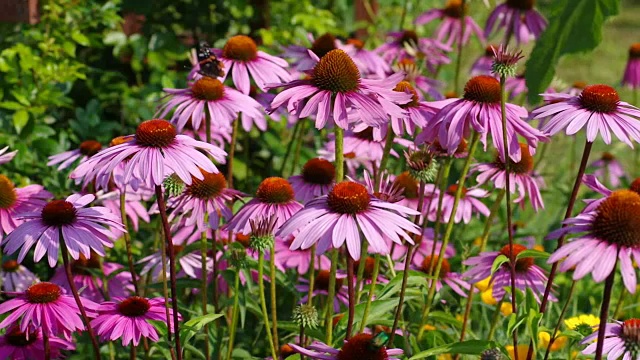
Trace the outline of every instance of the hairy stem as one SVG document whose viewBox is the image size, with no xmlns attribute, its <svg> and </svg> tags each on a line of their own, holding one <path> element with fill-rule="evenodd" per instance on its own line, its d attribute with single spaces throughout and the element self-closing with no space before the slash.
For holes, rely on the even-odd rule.
<svg viewBox="0 0 640 360">
<path fill-rule="evenodd" d="M 265 294 L 264 279 L 264 253 L 261 251 L 259 251 L 258 266 L 258 279 L 259 289 L 260 303 L 262 312 L 263 320 L 265 324 L 265 331 L 267 335 L 272 357 L 273 359 L 277 359 L 277 353 L 275 348 L 270 326 L 269 321 L 269 316 L 267 310 Z"/>
</svg>

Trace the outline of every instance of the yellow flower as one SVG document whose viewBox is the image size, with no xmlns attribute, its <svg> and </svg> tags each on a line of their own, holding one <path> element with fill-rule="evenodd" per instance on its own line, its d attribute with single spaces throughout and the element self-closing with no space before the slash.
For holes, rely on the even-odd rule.
<svg viewBox="0 0 640 360">
<path fill-rule="evenodd" d="M 477 247 L 480 247 L 482 243 L 482 237 L 476 237 L 474 240 L 473 245 Z"/>
<path fill-rule="evenodd" d="M 497 304 L 497 300 L 492 296 L 492 290 L 490 287 L 489 289 L 482 291 L 481 296 L 482 301 L 486 304 L 491 305 L 495 305 Z"/>
<path fill-rule="evenodd" d="M 488 289 L 489 289 L 489 285 L 490 283 L 491 277 L 488 277 L 475 284 L 479 291 L 484 291 Z"/>
<path fill-rule="evenodd" d="M 545 250 L 543 246 L 538 244 L 539 245 L 534 245 L 533 250 L 535 250 L 539 251 L 544 252 Z"/>
<path fill-rule="evenodd" d="M 545 349 L 548 347 L 551 337 L 549 333 L 544 331 L 538 333 L 539 347 Z M 566 344 L 567 340 L 568 340 L 566 336 L 561 336 L 556 338 L 551 347 L 550 351 L 557 351 L 563 348 Z"/>
<path fill-rule="evenodd" d="M 438 360 L 451 360 L 454 358 L 449 354 L 442 354 L 437 357 Z"/>
<path fill-rule="evenodd" d="M 565 326 L 569 329 L 577 332 L 579 328 L 588 326 L 592 328 L 597 327 L 600 322 L 599 318 L 593 315 L 590 314 L 586 315 L 581 315 L 564 320 Z"/>
<path fill-rule="evenodd" d="M 512 304 L 508 302 L 502 302 L 500 308 L 501 313 L 505 316 L 508 316 L 512 314 Z M 526 354 L 525 357 L 526 359 Z"/>
<path fill-rule="evenodd" d="M 523 344 L 519 344 L 517 349 L 518 353 L 518 359 L 526 359 L 526 358 L 528 354 L 529 346 Z M 511 360 L 515 359 L 514 346 L 510 345 L 505 346 Z"/>
<path fill-rule="evenodd" d="M 429 324 L 425 324 L 427 325 L 423 325 L 425 326 L 423 327 L 425 331 L 431 331 L 436 330 L 436 327 L 432 325 Z"/>
</svg>

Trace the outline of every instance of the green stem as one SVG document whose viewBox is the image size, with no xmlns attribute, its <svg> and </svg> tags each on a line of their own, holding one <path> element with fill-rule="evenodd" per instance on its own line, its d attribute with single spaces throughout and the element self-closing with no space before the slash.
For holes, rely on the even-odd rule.
<svg viewBox="0 0 640 360">
<path fill-rule="evenodd" d="M 504 298 L 497 302 L 495 311 L 493 315 L 489 331 L 487 336 L 487 340 L 490 341 L 492 340 L 494 335 L 495 335 L 495 332 L 501 311 L 501 306 Z"/>
<path fill-rule="evenodd" d="M 356 285 L 355 289 L 356 293 L 356 302 L 359 303 L 360 298 L 361 294 L 361 290 L 363 279 L 364 273 L 367 257 L 368 246 L 368 242 L 363 242 L 361 249 L 360 260 L 358 266 L 356 277 Z"/>
<path fill-rule="evenodd" d="M 129 270 L 132 276 L 132 283 L 134 287 L 136 296 L 139 292 L 137 277 L 134 266 L 132 251 L 131 239 L 130 235 L 128 231 L 128 219 L 126 213 L 126 194 L 125 190 L 121 190 L 120 195 L 120 205 L 121 219 L 124 229 L 125 229 L 124 234 L 125 245 L 127 254 L 127 259 L 129 267 Z"/>
<path fill-rule="evenodd" d="M 270 284 L 271 310 L 273 333 L 273 341 L 275 349 L 279 349 L 279 345 L 277 329 L 277 312 L 276 289 L 276 277 L 275 254 L 275 243 L 272 243 L 270 250 Z"/>
<path fill-rule="evenodd" d="M 207 266 L 207 254 L 208 250 L 207 237 L 207 232 L 208 226 L 201 233 L 200 243 L 201 247 L 200 249 L 201 261 L 202 272 L 201 277 L 201 294 L 202 310 L 203 316 L 207 315 L 207 309 L 208 299 L 207 290 L 208 286 L 207 277 L 208 273 Z M 204 347 L 205 359 L 210 360 L 209 340 L 209 327 L 207 323 L 204 327 L 204 332 L 205 336 L 204 341 Z M 205 224 L 209 224 L 208 223 L 209 214 L 205 214 L 204 221 Z"/>
<path fill-rule="evenodd" d="M 336 183 L 341 183 L 344 179 L 344 130 L 336 125 L 334 129 L 335 135 L 335 170 L 336 168 L 335 175 Z"/>
<path fill-rule="evenodd" d="M 233 351 L 236 332 L 236 328 L 238 319 L 239 307 L 239 286 L 240 282 L 239 269 L 235 272 L 234 285 L 234 298 L 232 314 L 232 320 L 230 326 L 230 336 L 229 340 L 227 356 L 227 360 L 231 360 Z"/>
<path fill-rule="evenodd" d="M 451 158 L 447 158 L 443 167 L 439 184 L 439 191 L 435 225 L 434 228 L 434 240 L 432 246 L 431 257 L 433 260 L 436 250 L 436 245 L 437 245 L 440 232 L 442 212 L 443 200 L 447 187 L 451 169 L 453 162 Z M 435 263 L 431 261 L 428 274 L 432 276 L 435 264 Z"/>
<path fill-rule="evenodd" d="M 404 23 L 405 21 L 408 8 L 408 4 L 409 0 L 404 0 L 403 8 L 399 25 L 399 31 L 403 31 L 404 27 Z"/>
<path fill-rule="evenodd" d="M 267 310 L 266 303 L 264 283 L 264 253 L 261 251 L 259 251 L 258 266 L 258 278 L 259 290 L 260 302 L 262 313 L 263 320 L 265 324 L 265 331 L 267 336 L 273 360 L 278 358 L 276 352 L 269 322 L 269 318 Z"/>
<path fill-rule="evenodd" d="M 316 244 L 314 244 L 311 248 L 310 260 L 309 271 L 308 269 L 309 275 L 309 284 L 308 299 L 307 301 L 308 305 L 312 305 L 313 301 L 313 294 L 315 283 L 315 272 L 316 248 Z"/>
<path fill-rule="evenodd" d="M 293 133 L 290 141 L 287 145 L 287 148 L 285 152 L 285 155 L 281 164 L 279 173 L 284 177 L 284 173 L 285 167 L 290 155 L 295 141 L 296 141 L 298 133 L 300 129 L 302 120 L 298 120 L 294 126 Z"/>
<path fill-rule="evenodd" d="M 295 148 L 293 161 L 291 169 L 291 173 L 294 174 L 296 170 L 297 165 L 299 161 L 303 139 L 305 132 L 306 122 L 302 122 L 300 126 L 299 138 L 296 144 L 296 148 Z"/>
<path fill-rule="evenodd" d="M 167 269 L 167 256 L 166 258 L 167 249 L 165 241 L 160 240 L 161 248 L 162 274 L 163 295 L 165 302 L 165 314 L 167 321 L 167 343 L 172 345 L 172 332 L 169 326 L 169 319 L 171 319 L 169 308 L 170 304 L 168 288 Z M 176 359 L 174 347 L 169 346 L 170 353 L 173 360 Z"/>
<path fill-rule="evenodd" d="M 386 170 L 389 159 L 390 153 L 393 143 L 395 135 L 392 129 L 391 122 L 389 123 L 385 140 L 385 144 L 383 149 L 383 153 L 378 170 L 374 178 L 374 189 L 379 190 L 380 184 L 384 171 Z"/>
<path fill-rule="evenodd" d="M 375 253 L 374 258 L 374 265 L 372 275 L 372 280 L 370 286 L 366 304 L 364 309 L 359 331 L 361 334 L 364 330 L 367 324 L 367 320 L 369 313 L 373 297 L 375 293 L 375 289 L 379 272 L 380 264 L 380 255 Z"/>
<path fill-rule="evenodd" d="M 232 136 L 227 159 L 227 188 L 233 188 L 233 163 L 238 134 L 238 130 L 240 119 L 240 117 L 239 117 L 233 121 Z"/>
<path fill-rule="evenodd" d="M 613 319 L 617 319 L 618 318 L 620 314 L 619 313 L 622 308 L 622 306 L 624 303 L 627 292 L 626 288 L 623 287 L 618 298 L 614 312 Z"/>
<path fill-rule="evenodd" d="M 339 254 L 337 249 L 334 249 L 331 254 L 331 263 L 329 279 L 328 291 L 328 295 L 326 304 L 325 315 L 326 339 L 325 343 L 329 345 L 332 344 L 333 328 L 333 307 L 336 290 L 336 278 L 338 259 Z"/>
<path fill-rule="evenodd" d="M 346 244 L 345 244 L 347 268 L 347 276 L 348 298 L 348 319 L 345 340 L 349 340 L 351 338 L 354 320 L 355 318 L 355 303 L 356 301 L 354 285 L 354 263 L 353 259 L 349 253 Z"/>
<path fill-rule="evenodd" d="M 563 307 L 559 316 L 555 327 L 550 337 L 549 343 L 546 349 L 544 360 L 547 360 L 551 349 L 556 339 L 556 336 L 563 320 L 567 310 L 573 294 L 577 281 L 573 280 L 567 296 L 567 299 Z"/>
</svg>

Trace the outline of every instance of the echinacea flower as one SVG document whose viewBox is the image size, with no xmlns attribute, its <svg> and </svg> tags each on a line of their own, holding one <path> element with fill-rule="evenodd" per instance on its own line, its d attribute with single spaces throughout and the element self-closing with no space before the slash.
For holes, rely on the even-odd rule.
<svg viewBox="0 0 640 360">
<path fill-rule="evenodd" d="M 170 324 L 173 319 L 173 310 L 166 307 L 164 298 L 157 298 L 149 299 L 137 296 L 133 296 L 126 298 L 118 298 L 114 301 L 104 302 L 97 308 L 98 315 L 91 321 L 91 325 L 95 330 L 102 340 L 114 340 L 121 339 L 122 346 L 127 346 L 132 343 L 136 347 L 140 342 L 141 337 L 147 338 L 153 342 L 157 342 L 159 338 L 157 331 L 154 326 L 150 321 L 157 321 L 167 324 L 168 331 L 173 331 L 173 326 Z M 169 313 L 169 318 L 167 318 L 167 310 Z"/>
<path fill-rule="evenodd" d="M 629 49 L 629 57 L 622 80 L 622 84 L 632 89 L 636 89 L 640 88 L 640 43 L 634 43 Z"/>
<path fill-rule="evenodd" d="M 80 158 L 80 164 L 97 153 L 102 149 L 102 145 L 100 142 L 93 140 L 86 140 L 81 143 L 77 149 L 67 151 L 49 157 L 49 161 L 47 162 L 47 166 L 51 166 L 59 164 L 56 170 L 62 170 L 68 167 Z"/>
<path fill-rule="evenodd" d="M 467 6 L 463 6 L 462 0 L 448 0 L 444 8 L 440 9 L 431 9 L 417 16 L 414 22 L 417 25 L 423 25 L 437 19 L 442 20 L 436 31 L 435 40 L 444 44 L 450 47 L 457 43 L 462 39 L 462 44 L 467 44 L 473 32 L 481 42 L 485 41 L 482 29 L 476 23 L 471 16 L 467 16 L 468 10 Z M 464 22 L 464 32 L 462 35 L 463 27 L 462 22 Z"/>
<path fill-rule="evenodd" d="M 640 259 L 640 194 L 630 190 L 620 190 L 614 192 L 598 204 L 596 209 L 587 213 L 581 213 L 576 216 L 563 221 L 564 227 L 549 234 L 547 239 L 554 239 L 564 235 L 585 233 L 566 243 L 549 257 L 548 263 L 560 262 L 559 271 L 567 271 L 575 267 L 572 279 L 577 280 L 591 273 L 595 282 L 601 282 L 607 278 L 619 263 L 624 285 L 630 293 L 635 293 L 637 280 L 632 258 L 638 263 Z"/>
<path fill-rule="evenodd" d="M 335 183 L 335 166 L 330 162 L 324 159 L 315 158 L 310 160 L 303 166 L 301 174 L 289 177 L 289 182 L 293 188 L 296 200 L 305 203 L 317 197 L 327 194 L 331 189 Z"/>
<path fill-rule="evenodd" d="M 78 166 L 70 176 L 73 180 L 82 178 L 85 185 L 94 180 L 108 182 L 114 169 L 123 163 L 124 173 L 122 181 L 126 185 L 134 179 L 145 183 L 151 187 L 161 185 L 166 176 L 175 173 L 186 184 L 191 184 L 192 176 L 198 179 L 203 179 L 202 170 L 212 173 L 217 173 L 218 169 L 207 156 L 208 155 L 218 162 L 225 162 L 226 152 L 214 145 L 199 141 L 184 135 L 177 134 L 175 127 L 165 120 L 155 119 L 142 122 L 137 128 L 135 135 L 129 137 L 122 143 L 105 149 Z"/>
<path fill-rule="evenodd" d="M 490 210 L 480 199 L 490 196 L 489 192 L 479 188 L 467 188 L 463 186 L 462 193 L 454 218 L 454 223 L 458 223 L 462 221 L 467 225 L 471 220 L 471 216 L 481 214 L 485 216 L 489 216 Z M 443 196 L 441 211 L 441 217 L 439 221 L 443 223 L 448 223 L 452 213 L 455 196 L 458 187 L 457 183 L 449 186 Z M 430 201 L 429 220 L 433 222 L 438 221 L 437 214 L 438 201 Z"/>
<path fill-rule="evenodd" d="M 509 261 L 503 264 L 491 275 L 493 265 L 495 260 L 499 255 L 503 255 L 509 258 L 511 253 L 509 243 L 498 251 L 484 252 L 478 255 L 465 260 L 463 264 L 471 267 L 461 276 L 471 283 L 476 283 L 481 281 L 490 276 L 493 289 L 492 294 L 495 299 L 500 300 L 506 295 L 504 287 L 511 287 L 511 281 L 510 266 Z M 528 257 L 516 257 L 528 248 L 519 244 L 513 244 L 513 254 L 516 259 L 515 270 L 515 287 L 525 293 L 527 288 L 531 289 L 536 300 L 540 301 L 539 297 L 544 293 L 547 281 L 547 277 L 544 272 L 539 266 L 535 265 L 534 258 Z M 557 301 L 554 296 L 550 294 L 550 301 Z"/>
<path fill-rule="evenodd" d="M 365 49 L 363 40 L 352 38 L 346 41 L 346 46 L 340 43 L 339 43 L 338 47 L 348 53 L 358 67 L 361 73 L 365 77 L 374 76 L 381 79 L 391 72 L 391 68 L 388 62 L 375 52 Z"/>
<path fill-rule="evenodd" d="M 510 77 L 506 79 L 505 84 L 505 90 L 509 95 L 509 100 L 511 101 L 519 96 L 528 92 L 526 85 L 526 81 L 524 75 L 525 74 L 519 74 L 514 77 Z"/>
<path fill-rule="evenodd" d="M 18 215 L 35 211 L 41 209 L 53 195 L 47 191 L 40 185 L 28 185 L 22 188 L 16 188 L 13 182 L 5 176 L 0 174 L 0 241 L 3 234 L 8 234 L 25 221 Z"/>
<path fill-rule="evenodd" d="M 382 341 L 371 334 L 360 333 L 353 336 L 348 340 L 346 340 L 340 349 L 336 349 L 321 342 L 315 341 L 306 348 L 293 344 L 288 344 L 293 348 L 295 352 L 313 359 L 330 360 L 356 359 L 361 360 L 398 360 L 397 356 L 403 355 L 403 349 L 387 348 L 385 345 L 386 341 Z"/>
<path fill-rule="evenodd" d="M 250 220 L 257 221 L 275 216 L 275 230 L 279 229 L 283 224 L 303 207 L 303 206 L 294 199 L 294 191 L 292 186 L 287 180 L 277 177 L 269 177 L 261 182 L 257 189 L 255 197 L 243 206 L 224 227 L 225 230 L 247 234 L 251 233 L 251 229 Z"/>
<path fill-rule="evenodd" d="M 61 245 L 65 246 L 73 259 L 78 259 L 81 254 L 89 258 L 91 249 L 101 256 L 105 256 L 104 247 L 112 247 L 116 237 L 104 226 L 114 227 L 122 231 L 126 231 L 120 221 L 120 217 L 114 214 L 108 208 L 97 206 L 84 208 L 95 199 L 94 195 L 86 195 L 74 194 L 63 200 L 52 200 L 42 207 L 40 211 L 35 211 L 19 216 L 25 221 L 6 237 L 4 248 L 5 253 L 11 254 L 20 249 L 17 262 L 22 262 L 30 249 L 35 245 L 34 261 L 38 263 L 47 253 L 49 265 L 54 268 L 58 260 L 58 252 Z"/>
<path fill-rule="evenodd" d="M 449 64 L 451 61 L 445 53 L 452 50 L 452 48 L 432 39 L 426 38 L 420 38 L 415 31 L 411 30 L 403 30 L 405 31 L 391 32 L 387 34 L 389 39 L 386 43 L 378 47 L 376 51 L 382 55 L 383 59 L 391 63 L 407 58 L 418 58 L 423 59 L 427 68 L 434 74 L 438 66 Z"/>
<path fill-rule="evenodd" d="M 125 194 L 124 207 L 125 213 L 133 230 L 138 231 L 140 221 L 150 223 L 150 215 L 143 201 L 150 200 L 154 194 L 153 190 L 149 189 L 142 184 L 135 192 L 130 185 L 125 185 Z M 119 214 L 121 210 L 120 203 L 120 191 L 115 191 L 105 192 L 101 190 L 96 193 L 96 199 L 97 203 L 111 210 L 112 213 Z M 116 228 L 110 227 L 110 229 L 116 238 L 119 238 L 124 234 Z"/>
<path fill-rule="evenodd" d="M 524 44 L 539 37 L 547 25 L 547 21 L 538 11 L 534 9 L 535 0 L 507 0 L 495 8 L 488 18 L 485 29 L 485 37 L 488 38 L 495 32 L 504 29 L 505 35 L 503 43 L 508 43 L 511 36 L 515 38 L 517 45 Z"/>
<path fill-rule="evenodd" d="M 170 199 L 168 207 L 174 210 L 170 217 L 170 222 L 177 214 L 184 217 L 186 226 L 194 225 L 201 231 L 208 227 L 216 230 L 219 226 L 221 218 L 228 220 L 233 216 L 233 214 L 227 203 L 241 198 L 245 195 L 241 192 L 227 187 L 227 182 L 223 174 L 219 173 L 211 173 L 201 170 L 203 180 L 192 176 L 192 184 L 186 185 L 182 194 L 175 198 Z M 205 224 L 205 218 L 208 214 L 208 223 Z"/>
<path fill-rule="evenodd" d="M 416 143 L 432 142 L 437 139 L 442 147 L 448 149 L 449 154 L 454 154 L 462 140 L 472 130 L 480 134 L 480 140 L 484 145 L 486 151 L 487 136 L 491 135 L 495 147 L 498 151 L 501 159 L 505 159 L 505 152 L 503 140 L 500 83 L 496 78 L 485 75 L 480 75 L 469 80 L 465 85 L 463 99 L 450 99 L 439 102 L 434 102 L 430 105 L 441 109 L 429 123 L 422 133 L 416 139 Z M 546 135 L 539 130 L 533 128 L 524 120 L 528 115 L 527 109 L 513 104 L 506 103 L 506 119 L 507 137 L 509 145 L 509 157 L 514 161 L 520 161 L 522 151 L 518 145 L 518 137 L 522 136 L 531 148 L 536 148 L 538 142 L 547 140 Z"/>
<path fill-rule="evenodd" d="M 463 297 L 467 297 L 467 293 L 471 287 L 471 285 L 462 279 L 462 275 L 456 272 L 452 271 L 449 261 L 443 257 L 439 277 L 436 281 L 436 291 L 440 291 L 444 284 L 448 285 L 455 293 Z M 414 268 L 427 274 L 434 272 L 440 257 L 438 255 L 430 256 L 431 255 L 425 256 L 419 253 L 414 257 L 414 261 L 420 264 Z M 426 280 L 431 283 L 431 278 Z"/>
<path fill-rule="evenodd" d="M 395 86 L 394 91 L 407 93 L 412 95 L 411 101 L 399 106 L 406 111 L 400 116 L 392 114 L 391 117 L 391 127 L 393 131 L 397 136 L 401 137 L 407 134 L 412 136 L 416 128 L 423 128 L 433 117 L 436 111 L 428 105 L 428 103 L 420 100 L 416 91 L 412 85 L 406 81 L 401 81 Z M 386 136 L 386 127 L 381 127 L 380 129 L 383 136 Z"/>
<path fill-rule="evenodd" d="M 308 40 L 312 43 L 310 48 L 298 45 L 290 45 L 286 47 L 282 57 L 292 59 L 292 66 L 296 71 L 303 72 L 307 71 L 313 68 L 317 62 L 316 58 L 322 58 L 328 53 L 333 50 L 338 49 L 338 41 L 335 36 L 330 33 L 326 33 L 316 38 L 315 38 L 310 34 L 308 34 Z M 341 46 L 342 49 L 348 52 L 345 46 Z"/>
<path fill-rule="evenodd" d="M 15 260 L 8 260 L 3 262 L 0 271 L 0 275 L 2 278 L 2 289 L 6 292 L 22 292 L 32 285 L 39 282 L 38 277 L 32 272 L 24 266 L 20 264 Z"/>
<path fill-rule="evenodd" d="M 334 311 L 338 313 L 341 304 L 348 305 L 348 296 L 347 287 L 343 280 L 348 276 L 341 272 L 336 273 L 335 286 L 335 296 L 333 300 Z M 330 271 L 326 269 L 320 269 L 315 275 L 314 287 L 312 295 L 313 298 L 320 295 L 325 296 L 329 296 L 329 291 Z M 296 285 L 296 290 L 304 296 L 300 300 L 301 303 L 305 303 L 308 301 L 309 285 L 309 281 L 305 278 L 300 278 L 300 285 Z"/>
<path fill-rule="evenodd" d="M 540 192 L 537 181 L 533 173 L 534 161 L 528 145 L 524 144 L 519 144 L 520 151 L 522 155 L 520 160 L 516 162 L 509 158 L 509 163 L 510 193 L 518 192 L 518 197 L 513 201 L 516 203 L 522 203 L 527 196 L 534 210 L 537 211 L 545 207 Z M 490 180 L 495 188 L 506 189 L 506 165 L 497 155 L 493 163 L 481 163 L 472 166 L 472 172 L 478 172 L 476 179 L 479 186 L 488 183 Z"/>
<path fill-rule="evenodd" d="M 277 233 L 278 236 L 287 236 L 295 233 L 295 238 L 291 245 L 292 249 L 307 249 L 317 243 L 317 254 L 322 254 L 332 245 L 336 249 L 342 246 L 345 242 L 350 255 L 355 261 L 360 258 L 361 241 L 360 230 L 370 245 L 371 251 L 382 254 L 388 254 L 389 250 L 384 240 L 385 236 L 402 245 L 401 237 L 413 245 L 413 241 L 408 233 L 419 234 L 419 227 L 405 217 L 419 214 L 406 207 L 382 201 L 370 195 L 365 186 L 354 182 L 345 181 L 335 185 L 330 193 L 305 203 L 305 207 L 288 220 Z"/>
<path fill-rule="evenodd" d="M 189 122 L 193 128 L 198 129 L 207 115 L 219 127 L 224 127 L 233 122 L 241 112 L 251 117 L 260 117 L 260 104 L 252 98 L 232 88 L 226 87 L 219 79 L 208 77 L 202 77 L 193 83 L 186 89 L 173 89 L 167 88 L 163 89 L 167 94 L 167 99 L 157 112 L 157 117 L 164 118 L 171 110 L 175 109 L 170 121 L 175 124 L 180 132 Z"/>
<path fill-rule="evenodd" d="M 396 176 L 392 184 L 400 190 L 399 194 L 403 197 L 398 202 L 398 204 L 417 211 L 420 194 L 419 184 L 417 180 L 411 176 L 409 171 L 405 171 Z M 425 190 L 422 207 L 424 214 L 429 207 L 429 203 L 434 199 L 437 199 L 439 192 L 432 184 L 428 184 L 425 188 Z"/>
<path fill-rule="evenodd" d="M 640 109 L 621 100 L 616 90 L 608 85 L 591 85 L 584 88 L 580 95 L 575 96 L 558 93 L 547 93 L 542 95 L 548 104 L 532 111 L 531 116 L 535 119 L 540 119 L 552 116 L 540 130 L 552 136 L 565 128 L 567 135 L 574 135 L 586 125 L 586 138 L 588 142 L 594 142 L 599 133 L 606 144 L 611 144 L 612 134 L 620 140 L 633 148 L 632 140 L 640 142 Z"/>
<path fill-rule="evenodd" d="M 598 178 L 606 179 L 610 185 L 615 188 L 619 187 L 621 183 L 621 179 L 628 177 L 621 164 L 614 155 L 608 152 L 603 152 L 601 158 L 591 163 L 589 166 L 595 168 L 593 174 Z"/>
<path fill-rule="evenodd" d="M 444 98 L 441 92 L 441 88 L 443 87 L 443 83 L 437 80 L 431 78 L 423 74 L 423 72 L 416 63 L 416 60 L 412 58 L 404 58 L 399 60 L 393 67 L 394 71 L 405 72 L 405 81 L 415 85 L 416 88 L 420 89 L 425 98 L 427 96 L 432 100 L 443 100 Z M 423 96 L 419 97 L 423 99 Z"/>
<path fill-rule="evenodd" d="M 639 354 L 638 349 L 640 345 L 640 319 L 634 318 L 623 321 L 616 321 L 606 324 L 603 345 L 603 350 L 602 355 L 611 360 L 617 359 L 628 360 L 638 359 Z M 595 354 L 597 347 L 598 332 L 597 329 L 594 333 L 584 338 L 581 344 L 588 345 L 581 353 L 587 355 Z"/>
<path fill-rule="evenodd" d="M 10 313 L 0 324 L 1 329 L 13 324 L 18 324 L 20 331 L 26 332 L 31 326 L 40 329 L 47 335 L 52 336 L 63 334 L 68 337 L 72 332 L 85 330 L 85 327 L 80 316 L 80 310 L 73 296 L 64 294 L 62 289 L 58 285 L 47 282 L 41 282 L 31 286 L 23 292 L 15 294 L 16 296 L 0 304 L 0 314 Z M 94 317 L 98 305 L 87 299 L 79 298 L 89 317 Z"/>
<path fill-rule="evenodd" d="M 315 123 L 318 130 L 326 127 L 329 121 L 344 129 L 348 129 L 350 121 L 348 116 L 349 110 L 353 111 L 356 118 L 370 126 L 378 127 L 385 124 L 389 113 L 399 113 L 403 112 L 396 104 L 403 104 L 409 102 L 412 95 L 393 91 L 397 83 L 403 78 L 403 74 L 397 73 L 381 80 L 363 79 L 356 65 L 345 51 L 338 49 L 331 51 L 321 58 L 310 73 L 310 79 L 296 80 L 272 87 L 284 86 L 284 90 L 275 97 L 268 111 L 272 113 L 276 109 L 286 104 L 289 112 L 299 118 L 304 118 L 312 115 L 316 115 Z"/>
<path fill-rule="evenodd" d="M 495 45 L 490 45 L 485 48 L 485 52 L 473 63 L 470 72 L 470 76 L 487 75 L 492 75 L 492 66 L 493 62 L 494 52 Z"/>
<path fill-rule="evenodd" d="M 7 153 L 6 152 L 9 148 L 8 146 L 1 149 L 0 150 L 0 164 L 2 164 L 6 163 L 10 161 L 14 158 L 18 151 L 17 150 Z"/>
<path fill-rule="evenodd" d="M 21 331 L 18 327 L 11 327 L 4 335 L 0 336 L 0 358 L 4 359 L 19 360 L 45 360 L 45 347 L 43 337 L 42 330 L 31 327 L 25 331 Z M 53 336 L 48 338 L 50 359 L 59 359 L 61 355 L 61 350 L 71 351 L 76 349 L 72 342 Z"/>
<path fill-rule="evenodd" d="M 282 239 L 276 236 L 275 241 L 275 254 L 276 266 L 283 272 L 287 269 L 295 268 L 298 274 L 306 274 L 309 270 L 311 263 L 311 250 L 291 250 L 290 247 L 293 238 Z M 315 268 L 322 269 L 328 269 L 330 266 L 330 260 L 324 255 L 316 255 L 315 262 Z"/>
</svg>

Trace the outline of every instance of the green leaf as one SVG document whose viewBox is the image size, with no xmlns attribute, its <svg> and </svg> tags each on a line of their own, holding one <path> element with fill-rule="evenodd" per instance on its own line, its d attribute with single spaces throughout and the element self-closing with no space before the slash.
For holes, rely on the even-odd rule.
<svg viewBox="0 0 640 360">
<path fill-rule="evenodd" d="M 71 34 L 71 37 L 74 41 L 83 46 L 89 46 L 90 43 L 88 38 L 78 30 L 74 30 Z"/>
<path fill-rule="evenodd" d="M 549 25 L 537 42 L 526 65 L 525 79 L 528 90 L 528 102 L 535 105 L 540 99 L 539 93 L 544 92 L 553 79 L 558 62 L 563 55 L 593 50 L 602 41 L 602 28 L 605 21 L 608 17 L 618 14 L 620 6 L 620 0 L 575 0 L 570 2 L 570 5 L 563 1 L 554 1 L 549 18 Z"/>
<path fill-rule="evenodd" d="M 29 119 L 29 115 L 27 111 L 24 109 L 19 109 L 13 116 L 13 124 L 17 132 L 20 133 L 21 131 L 27 123 Z"/>
<path fill-rule="evenodd" d="M 487 350 L 497 348 L 496 343 L 492 341 L 480 340 L 469 340 L 466 341 L 443 345 L 419 353 L 410 358 L 409 360 L 422 359 L 431 356 L 442 354 L 461 354 L 478 355 Z"/>
<path fill-rule="evenodd" d="M 202 316 L 196 317 L 191 319 L 184 324 L 185 326 L 194 330 L 197 331 L 201 330 L 205 325 L 223 316 L 223 314 L 208 314 Z"/>
<path fill-rule="evenodd" d="M 503 254 L 499 254 L 501 255 L 497 256 L 492 265 L 491 272 L 491 274 L 494 274 L 502 264 L 509 262 L 509 258 Z"/>
<path fill-rule="evenodd" d="M 516 259 L 525 258 L 535 258 L 548 259 L 550 255 L 549 253 L 542 251 L 535 250 L 531 249 L 527 249 L 517 254 Z"/>
</svg>

